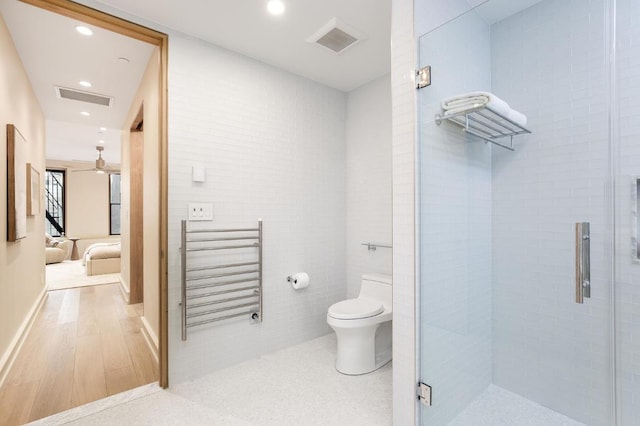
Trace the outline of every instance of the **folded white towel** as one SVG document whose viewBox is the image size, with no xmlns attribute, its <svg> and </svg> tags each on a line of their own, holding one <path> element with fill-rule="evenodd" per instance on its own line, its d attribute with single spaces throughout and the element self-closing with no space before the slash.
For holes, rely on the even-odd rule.
<svg viewBox="0 0 640 426">
<path fill-rule="evenodd" d="M 442 101 L 441 105 L 445 116 L 452 115 L 482 107 L 488 107 L 498 114 L 503 116 L 523 127 L 527 125 L 527 119 L 525 115 L 512 109 L 508 104 L 493 93 L 480 91 L 476 92 L 471 92 L 450 97 Z"/>
<path fill-rule="evenodd" d="M 527 116 L 520 112 L 516 110 L 512 109 L 510 109 L 510 113 L 507 117 L 508 119 L 524 128 L 526 128 L 528 119 L 527 120 Z"/>
</svg>

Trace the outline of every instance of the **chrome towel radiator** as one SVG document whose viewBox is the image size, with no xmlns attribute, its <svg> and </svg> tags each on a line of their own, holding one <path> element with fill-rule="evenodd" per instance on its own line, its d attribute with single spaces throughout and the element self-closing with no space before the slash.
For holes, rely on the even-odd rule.
<svg viewBox="0 0 640 426">
<path fill-rule="evenodd" d="M 187 340 L 187 328 L 237 317 L 248 315 L 253 323 L 262 323 L 263 294 L 262 289 L 262 221 L 260 218 L 256 228 L 212 229 L 188 229 L 186 219 L 181 222 L 181 258 L 182 268 L 181 285 L 182 341 Z M 225 263 L 229 259 L 233 259 L 232 263 Z"/>
</svg>

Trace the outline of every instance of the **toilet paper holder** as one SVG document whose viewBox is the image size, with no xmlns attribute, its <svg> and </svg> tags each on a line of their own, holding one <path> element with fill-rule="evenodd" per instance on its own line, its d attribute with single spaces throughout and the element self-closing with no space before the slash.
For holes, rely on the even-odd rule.
<svg viewBox="0 0 640 426">
<path fill-rule="evenodd" d="M 287 282 L 290 283 L 294 290 L 299 290 L 308 287 L 309 283 L 309 278 L 307 273 L 302 272 L 298 272 L 287 276 Z"/>
</svg>

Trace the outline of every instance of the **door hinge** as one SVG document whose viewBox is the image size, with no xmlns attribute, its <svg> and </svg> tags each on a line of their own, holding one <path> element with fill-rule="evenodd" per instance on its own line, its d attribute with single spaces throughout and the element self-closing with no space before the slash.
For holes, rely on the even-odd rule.
<svg viewBox="0 0 640 426">
<path fill-rule="evenodd" d="M 416 71 L 416 89 L 421 89 L 430 85 L 431 85 L 431 66 L 426 66 Z"/>
<path fill-rule="evenodd" d="M 432 390 L 431 386 L 421 382 L 419 382 L 417 388 L 417 392 L 418 400 L 422 402 L 426 406 L 432 406 Z"/>
</svg>

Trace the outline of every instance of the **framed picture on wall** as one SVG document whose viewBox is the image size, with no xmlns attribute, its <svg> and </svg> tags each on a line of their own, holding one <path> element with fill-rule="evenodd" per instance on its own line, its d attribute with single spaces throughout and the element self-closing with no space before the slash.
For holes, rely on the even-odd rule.
<svg viewBox="0 0 640 426">
<path fill-rule="evenodd" d="M 26 237 L 27 233 L 26 219 L 27 215 L 27 176 L 26 172 L 27 142 L 15 126 L 11 124 L 7 124 L 7 222 L 7 241 L 16 241 Z"/>
<path fill-rule="evenodd" d="M 27 181 L 26 185 L 27 191 L 27 216 L 34 216 L 40 213 L 40 173 L 29 163 L 27 163 L 26 172 L 26 177 Z"/>
</svg>

